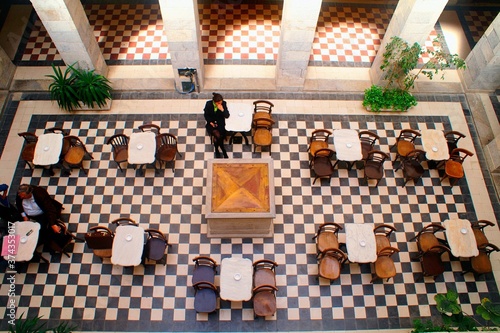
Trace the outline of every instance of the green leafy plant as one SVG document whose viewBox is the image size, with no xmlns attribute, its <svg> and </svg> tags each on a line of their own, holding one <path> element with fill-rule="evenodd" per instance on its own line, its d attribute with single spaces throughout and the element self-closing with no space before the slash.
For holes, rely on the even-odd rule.
<svg viewBox="0 0 500 333">
<path fill-rule="evenodd" d="M 91 108 L 98 107 L 103 107 L 106 103 L 108 99 L 111 99 L 111 89 L 110 81 L 102 75 L 98 74 L 93 70 L 78 69 L 75 64 L 67 66 L 64 72 L 58 67 L 52 65 L 54 75 L 46 75 L 54 80 L 49 86 L 49 90 L 52 100 L 57 101 L 59 107 L 65 110 L 70 111 L 81 107 L 83 104 Z"/>
<path fill-rule="evenodd" d="M 23 319 L 23 317 L 24 313 L 22 313 L 16 322 L 16 325 L 10 325 L 9 328 L 9 332 L 12 333 L 30 333 L 45 332 L 48 330 L 42 329 L 45 325 L 45 323 L 39 323 L 40 318 L 42 317 L 29 318 Z"/>
<path fill-rule="evenodd" d="M 444 331 L 448 332 L 467 331 L 478 331 L 477 327 L 481 327 L 484 330 L 497 330 L 496 328 L 484 327 L 473 317 L 462 311 L 461 305 L 458 302 L 458 293 L 453 290 L 448 290 L 446 294 L 437 294 L 434 298 L 436 302 L 437 310 L 441 313 L 443 324 L 438 326 L 431 321 L 430 320 L 423 322 L 417 318 L 413 323 L 414 329 L 411 333 L 424 332 L 429 332 Z M 492 303 L 488 298 L 483 298 L 480 306 L 476 309 L 476 314 L 481 315 L 483 319 L 490 321 L 495 325 L 500 325 L 500 305 Z"/>
<path fill-rule="evenodd" d="M 488 321 L 491 321 L 494 325 L 499 326 L 500 326 L 500 305 L 492 303 L 488 298 L 483 298 L 481 301 L 481 305 L 476 309 L 476 313 L 480 315 L 484 319 Z"/>
<path fill-rule="evenodd" d="M 450 332 L 454 330 L 444 325 L 436 325 L 430 320 L 423 322 L 418 319 L 414 319 L 413 324 L 414 330 L 410 331 L 413 333 L 426 332 L 445 332 L 443 331 Z"/>
<path fill-rule="evenodd" d="M 65 110 L 70 111 L 76 108 L 80 107 L 79 98 L 75 85 L 76 78 L 73 72 L 70 67 L 67 67 L 63 73 L 59 67 L 55 67 L 52 63 L 52 66 L 54 73 L 53 75 L 46 75 L 54 80 L 49 86 L 49 88 L 51 99 L 57 101 L 59 107 Z"/>
<path fill-rule="evenodd" d="M 384 71 L 385 75 L 384 79 L 387 80 L 387 88 L 398 88 L 407 91 L 414 87 L 415 80 L 422 74 L 432 80 L 435 74 L 441 73 L 441 79 L 444 79 L 444 70 L 448 68 L 454 67 L 458 69 L 466 69 L 465 61 L 456 54 L 451 54 L 443 50 L 444 39 L 442 35 L 438 35 L 433 41 L 433 49 L 423 48 L 417 43 L 410 45 L 408 42 L 397 36 L 392 37 L 390 42 L 386 45 L 382 64 L 380 69 Z M 419 59 L 424 54 L 428 55 L 429 60 L 421 66 L 419 70 L 415 72 L 412 71 L 417 68 Z"/>
<path fill-rule="evenodd" d="M 444 79 L 445 69 L 454 67 L 458 69 L 466 69 L 465 61 L 456 54 L 451 54 L 443 50 L 442 47 L 444 41 L 442 36 L 438 35 L 433 41 L 433 49 L 422 48 L 417 42 L 411 45 L 408 42 L 397 36 L 392 37 L 389 43 L 386 45 L 382 63 L 380 69 L 385 72 L 383 79 L 387 81 L 385 87 L 379 87 L 375 85 L 366 90 L 363 105 L 373 111 L 379 111 L 382 109 L 390 109 L 400 111 L 405 111 L 418 104 L 415 98 L 409 91 L 414 87 L 415 82 L 421 74 L 427 76 L 431 81 L 437 73 L 441 73 L 441 79 Z M 419 60 L 423 54 L 427 54 L 429 60 L 416 70 L 419 64 Z"/>
<path fill-rule="evenodd" d="M 373 111 L 377 112 L 383 109 L 388 109 L 398 111 L 407 111 L 410 107 L 418 105 L 415 97 L 408 92 L 400 89 L 385 89 L 381 87 L 376 85 L 372 85 L 371 87 L 365 90 L 365 94 L 363 102 L 363 106 Z"/>
<path fill-rule="evenodd" d="M 77 69 L 72 66 L 69 66 L 75 75 L 75 87 L 79 96 L 79 100 L 92 109 L 95 103 L 99 108 L 105 105 L 107 100 L 111 98 L 111 90 L 110 81 L 102 75 L 95 73 L 95 70 L 85 70 Z"/>
<path fill-rule="evenodd" d="M 33 318 L 29 318 L 23 319 L 24 312 L 16 321 L 16 325 L 9 325 L 9 333 L 43 333 L 47 332 L 60 333 L 70 333 L 75 330 L 78 326 L 71 326 L 65 322 L 59 323 L 58 327 L 50 328 L 43 328 L 47 323 L 39 323 L 39 320 L 43 317 L 41 316 Z"/>
</svg>

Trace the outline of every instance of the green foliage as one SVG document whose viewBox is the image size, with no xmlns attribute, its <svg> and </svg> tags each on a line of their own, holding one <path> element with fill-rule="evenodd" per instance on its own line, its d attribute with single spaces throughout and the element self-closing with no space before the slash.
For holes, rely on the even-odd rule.
<svg viewBox="0 0 500 333">
<path fill-rule="evenodd" d="M 41 328 L 46 325 L 44 324 L 46 323 L 39 324 L 39 319 L 40 321 L 41 317 L 42 316 L 29 319 L 28 318 L 24 319 L 23 318 L 24 313 L 22 313 L 18 320 L 17 318 L 16 325 L 14 326 L 10 325 L 9 328 L 9 332 L 12 333 L 31 333 L 46 332 L 47 330 Z"/>
<path fill-rule="evenodd" d="M 51 99 L 57 101 L 59 107 L 67 111 L 71 111 L 82 106 L 81 103 L 91 108 L 104 106 L 107 100 L 111 98 L 111 90 L 110 81 L 102 75 L 95 73 L 95 70 L 87 70 L 76 68 L 74 64 L 68 66 L 63 73 L 59 67 L 52 66 L 54 73 L 53 75 L 46 75 L 54 80 L 49 86 L 49 90 L 51 95 Z"/>
<path fill-rule="evenodd" d="M 385 47 L 385 51 L 383 55 L 383 59 L 380 69 L 385 72 L 384 80 L 387 80 L 387 85 L 383 88 L 378 89 L 373 86 L 365 91 L 363 106 L 368 107 L 373 111 L 380 111 L 380 109 L 392 109 L 402 111 L 406 111 L 411 107 L 417 105 L 416 99 L 408 92 L 414 87 L 415 80 L 422 74 L 432 80 L 434 76 L 441 72 L 441 79 L 444 79 L 444 69 L 454 67 L 458 69 L 466 69 L 465 61 L 456 54 L 450 54 L 442 50 L 443 38 L 440 34 L 433 42 L 433 49 L 424 49 L 417 43 L 410 45 L 408 42 L 397 36 L 392 37 L 390 41 Z M 423 54 L 427 54 L 429 60 L 421 66 L 418 71 L 414 71 L 418 66 L 419 60 Z"/>
<path fill-rule="evenodd" d="M 53 82 L 49 86 L 50 95 L 52 100 L 56 100 L 59 107 L 65 110 L 70 111 L 76 108 L 80 107 L 79 98 L 78 94 L 75 88 L 75 84 L 76 78 L 74 74 L 69 67 L 63 73 L 59 67 L 52 66 L 55 75 L 46 75 L 52 78 Z"/>
<path fill-rule="evenodd" d="M 107 99 L 111 99 L 111 90 L 110 81 L 102 75 L 95 73 L 95 70 L 85 70 L 77 69 L 72 66 L 69 66 L 73 72 L 76 78 L 75 83 L 75 87 L 78 93 L 80 101 L 92 109 L 95 103 L 99 108 L 106 104 Z"/>
<path fill-rule="evenodd" d="M 482 316 L 482 318 L 488 321 L 491 321 L 494 325 L 499 326 L 500 326 L 500 305 L 492 303 L 488 298 L 483 298 L 481 301 L 481 305 L 477 307 L 476 313 Z"/>
<path fill-rule="evenodd" d="M 57 327 L 53 328 L 44 329 L 45 323 L 39 324 L 39 320 L 42 318 L 41 316 L 33 318 L 29 318 L 23 319 L 24 312 L 16 321 L 16 326 L 10 325 L 9 328 L 9 333 L 43 333 L 47 332 L 60 333 L 70 333 L 75 330 L 78 326 L 71 326 L 67 323 L 63 322 L 58 325 Z"/>
<path fill-rule="evenodd" d="M 415 97 L 408 92 L 400 89 L 384 89 L 380 86 L 372 85 L 371 87 L 365 90 L 365 94 L 363 102 L 363 107 L 369 107 L 373 111 L 377 112 L 383 109 L 389 109 L 397 111 L 407 111 L 410 107 L 418 105 Z"/>
<path fill-rule="evenodd" d="M 424 332 L 446 331 L 450 332 L 465 331 L 478 331 L 477 327 L 482 325 L 471 316 L 464 312 L 458 302 L 458 293 L 453 290 L 448 290 L 446 294 L 438 294 L 434 297 L 438 311 L 441 313 L 442 317 L 443 325 L 435 325 L 430 321 L 422 322 L 421 320 L 417 319 L 413 321 L 414 329 L 411 333 Z M 481 300 L 481 305 L 476 309 L 476 314 L 481 315 L 483 319 L 490 321 L 495 325 L 500 325 L 500 305 L 492 303 L 487 297 Z M 483 327 L 483 329 L 496 330 L 489 327 Z"/>
<path fill-rule="evenodd" d="M 433 324 L 431 320 L 428 320 L 424 322 L 418 319 L 414 319 L 413 324 L 414 330 L 411 331 L 411 333 L 428 332 L 445 332 L 443 331 L 449 332 L 454 331 L 453 329 L 447 326 L 443 325 L 437 325 Z"/>
<path fill-rule="evenodd" d="M 392 37 L 390 42 L 386 45 L 381 68 L 386 74 L 384 78 L 388 81 L 387 87 L 392 88 L 396 87 L 407 91 L 414 87 L 415 80 L 422 74 L 432 80 L 434 76 L 441 72 L 441 79 L 444 79 L 444 70 L 453 67 L 460 69 L 466 69 L 465 61 L 456 54 L 451 54 L 446 52 L 441 48 L 444 41 L 443 36 L 439 35 L 433 41 L 433 49 L 422 48 L 417 42 L 411 45 L 408 42 L 397 36 Z M 417 72 L 411 72 L 418 67 L 419 58 L 426 53 L 429 59 Z"/>
</svg>

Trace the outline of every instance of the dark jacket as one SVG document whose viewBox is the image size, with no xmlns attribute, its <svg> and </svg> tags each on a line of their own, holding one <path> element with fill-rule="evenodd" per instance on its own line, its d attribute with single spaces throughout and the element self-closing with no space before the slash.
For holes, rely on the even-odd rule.
<svg viewBox="0 0 500 333">
<path fill-rule="evenodd" d="M 58 218 L 60 218 L 62 208 L 62 204 L 52 198 L 44 188 L 36 186 L 33 186 L 33 190 L 32 194 L 36 203 L 44 213 L 46 216 L 47 220 L 50 225 L 54 224 Z M 20 198 L 19 195 L 16 198 L 16 205 L 20 213 L 24 213 L 21 196 Z"/>
<path fill-rule="evenodd" d="M 216 113 L 214 110 L 213 100 L 208 100 L 204 108 L 204 116 L 207 123 L 206 128 L 210 134 L 214 128 L 209 124 L 212 122 L 217 124 L 216 130 L 217 128 L 223 135 L 225 132 L 225 119 L 230 117 L 230 115 L 228 110 L 226 101 L 221 102 L 225 110 L 222 113 L 219 109 Z"/>
</svg>

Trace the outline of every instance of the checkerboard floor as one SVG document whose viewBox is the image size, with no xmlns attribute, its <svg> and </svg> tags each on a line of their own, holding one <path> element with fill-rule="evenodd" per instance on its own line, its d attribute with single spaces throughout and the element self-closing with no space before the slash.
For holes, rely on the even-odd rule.
<svg viewBox="0 0 500 333">
<path fill-rule="evenodd" d="M 76 243 L 69 257 L 44 253 L 51 261 L 50 265 L 37 262 L 19 265 L 16 277 L 16 290 L 20 313 L 25 312 L 30 316 L 42 316 L 52 322 L 63 320 L 77 324 L 80 330 L 111 331 L 315 331 L 410 328 L 414 318 L 427 318 L 438 315 L 433 302 L 434 295 L 450 288 L 458 290 L 463 310 L 470 313 L 483 297 L 494 297 L 499 293 L 492 274 L 478 278 L 460 274 L 469 262 L 445 259 L 445 274 L 435 278 L 422 278 L 420 263 L 409 260 L 417 251 L 416 243 L 408 241 L 427 223 L 458 217 L 476 220 L 466 178 L 450 189 L 446 179 L 441 186 L 439 170 L 427 170 L 416 186 L 411 182 L 403 188 L 402 171 L 394 171 L 389 161 L 385 165 L 385 177 L 377 188 L 364 182 L 362 170 L 356 167 L 349 171 L 342 164 L 330 180 L 323 179 L 312 186 L 313 177 L 308 167 L 308 136 L 317 128 L 337 129 L 344 128 L 374 130 L 381 138 L 377 148 L 387 152 L 402 128 L 451 130 L 449 118 L 441 116 L 418 117 L 409 115 L 387 117 L 331 115 L 306 116 L 277 114 L 271 156 L 274 161 L 276 214 L 273 237 L 249 239 L 208 239 L 205 212 L 206 161 L 215 157 L 200 114 L 166 115 L 76 115 L 32 116 L 29 130 L 41 134 L 46 127 L 59 126 L 80 137 L 95 158 L 84 163 L 89 175 L 74 169 L 70 176 L 49 176 L 46 170 L 38 168 L 32 171 L 20 161 L 15 177 L 15 181 L 43 186 L 65 205 L 64 217 L 70 230 L 81 236 L 92 226 L 104 225 L 121 216 L 132 217 L 143 227 L 157 228 L 167 234 L 172 247 L 168 249 L 167 264 L 127 267 L 114 266 L 107 260 L 101 261 L 82 243 Z M 194 294 L 191 286 L 192 260 L 196 255 L 209 255 L 219 263 L 223 257 L 239 256 L 255 260 L 265 258 L 277 261 L 277 311 L 274 317 L 254 319 L 251 302 L 219 301 L 219 310 L 213 314 L 196 314 L 193 304 Z M 398 230 L 390 241 L 402 251 L 394 257 L 398 274 L 391 281 L 370 283 L 372 266 L 368 264 L 345 264 L 340 279 L 333 282 L 318 278 L 313 237 L 319 224 L 333 221 L 343 225 L 351 223 L 391 224 Z M 176 163 L 175 173 L 170 169 L 156 171 L 151 167 L 140 171 L 129 167 L 122 173 L 111 160 L 111 151 L 105 140 L 116 133 L 129 134 L 143 123 L 145 118 L 178 137 L 182 157 Z M 252 147 L 236 143 L 228 147 L 230 158 L 267 158 L 270 153 L 252 153 Z M 7 304 L 7 292 L 1 292 L 0 303 Z M 0 307 L 0 317 L 5 317 L 6 307 Z M 7 320 L 2 320 L 0 329 L 7 329 Z M 340 240 L 345 241 L 345 233 L 340 231 Z M 5 274 L 1 289 L 7 286 Z"/>
<path fill-rule="evenodd" d="M 282 8 L 278 4 L 255 3 L 249 4 L 223 5 L 219 3 L 206 4 L 200 3 L 201 38 L 203 57 L 207 60 L 248 60 L 266 62 L 276 62 L 278 54 Z M 126 61 L 134 60 L 143 61 L 156 60 L 165 61 L 171 59 L 165 34 L 158 4 L 89 4 L 84 7 L 105 61 Z M 327 63 L 362 63 L 369 66 L 374 59 L 393 13 L 393 9 L 382 6 L 336 6 L 325 4 L 321 10 L 309 61 Z M 33 23 L 28 26 L 29 39 L 20 46 L 20 53 L 17 58 L 21 62 L 48 61 L 57 61 L 61 58 L 50 37 L 39 19 L 35 18 Z M 438 34 L 434 29 L 425 43 L 426 47 L 432 48 L 432 41 Z"/>
</svg>

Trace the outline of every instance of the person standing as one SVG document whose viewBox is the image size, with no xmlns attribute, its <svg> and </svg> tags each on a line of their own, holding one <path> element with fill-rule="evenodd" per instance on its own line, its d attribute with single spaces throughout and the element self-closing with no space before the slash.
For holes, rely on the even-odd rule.
<svg viewBox="0 0 500 333">
<path fill-rule="evenodd" d="M 215 154 L 216 158 L 221 158 L 221 151 L 224 158 L 228 158 L 228 156 L 224 146 L 224 140 L 226 136 L 225 121 L 226 118 L 229 118 L 230 114 L 226 103 L 223 98 L 220 94 L 214 92 L 212 100 L 207 101 L 204 110 L 204 115 L 206 122 L 206 128 L 209 134 L 214 138 Z"/>
</svg>

